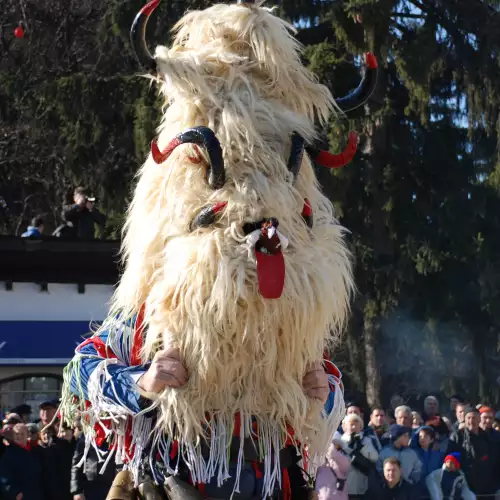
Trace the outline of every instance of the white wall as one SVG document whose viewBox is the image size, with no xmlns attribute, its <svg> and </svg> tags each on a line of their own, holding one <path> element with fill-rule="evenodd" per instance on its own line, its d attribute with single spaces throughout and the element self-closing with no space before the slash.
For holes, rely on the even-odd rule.
<svg viewBox="0 0 500 500">
<path fill-rule="evenodd" d="M 0 282 L 0 321 L 101 321 L 105 318 L 113 291 L 113 285 L 98 285 L 94 284 L 85 286 L 85 293 L 79 294 L 76 284 L 48 284 L 48 292 L 42 292 L 39 285 L 32 283 L 14 283 L 12 291 L 6 291 L 4 282 Z"/>
</svg>

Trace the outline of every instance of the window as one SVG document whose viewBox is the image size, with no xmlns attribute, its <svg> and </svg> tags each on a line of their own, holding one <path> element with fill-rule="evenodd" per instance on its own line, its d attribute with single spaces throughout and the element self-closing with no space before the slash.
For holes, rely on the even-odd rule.
<svg viewBox="0 0 500 500">
<path fill-rule="evenodd" d="M 37 375 L 33 375 L 25 375 L 4 381 L 0 381 L 0 415 L 4 416 L 11 408 L 24 403 L 30 405 L 33 412 L 31 416 L 33 420 L 38 419 L 38 407 L 41 402 L 52 399 L 59 399 L 62 385 L 62 377 L 55 375 L 45 374 Z"/>
</svg>

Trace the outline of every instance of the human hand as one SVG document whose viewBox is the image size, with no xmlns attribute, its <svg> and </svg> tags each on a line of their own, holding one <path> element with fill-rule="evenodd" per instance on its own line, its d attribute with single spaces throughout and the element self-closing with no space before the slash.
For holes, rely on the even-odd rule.
<svg viewBox="0 0 500 500">
<path fill-rule="evenodd" d="M 23 493 L 20 493 L 16 495 L 15 500 L 23 500 Z"/>
<path fill-rule="evenodd" d="M 162 391 L 165 387 L 180 388 L 184 386 L 188 380 L 188 374 L 186 369 L 180 359 L 180 353 L 178 349 L 170 347 L 157 352 L 154 357 L 151 365 L 147 371 L 140 377 L 137 383 L 140 388 L 147 392 L 156 394 Z"/>
<path fill-rule="evenodd" d="M 309 365 L 303 380 L 303 388 L 305 393 L 309 398 L 318 400 L 322 403 L 325 404 L 328 398 L 330 391 L 328 381 L 328 376 L 320 362 L 316 362 Z"/>
<path fill-rule="evenodd" d="M 77 494 L 73 496 L 73 500 L 85 500 L 85 495 L 82 493 L 78 494 Z"/>
</svg>

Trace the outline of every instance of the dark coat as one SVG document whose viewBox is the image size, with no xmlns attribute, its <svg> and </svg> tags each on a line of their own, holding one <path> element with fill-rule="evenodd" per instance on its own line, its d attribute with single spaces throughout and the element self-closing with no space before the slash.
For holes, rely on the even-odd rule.
<svg viewBox="0 0 500 500">
<path fill-rule="evenodd" d="M 19 493 L 23 493 L 23 500 L 52 500 L 44 495 L 42 485 L 42 467 L 38 456 L 14 444 L 9 444 L 0 458 L 0 498 L 3 500 L 15 500 Z"/>
<path fill-rule="evenodd" d="M 76 238 L 83 240 L 94 240 L 95 224 L 97 224 L 104 227 L 106 221 L 106 217 L 101 212 L 95 208 L 90 212 L 84 205 L 83 207 L 75 204 L 75 205 L 66 206 L 63 210 L 63 219 L 68 222 L 72 223 L 75 229 Z"/>
<path fill-rule="evenodd" d="M 90 446 L 84 465 L 77 467 L 84 454 L 85 446 L 85 440 L 83 435 L 77 442 L 72 460 L 71 477 L 71 494 L 74 495 L 84 493 L 86 500 L 103 500 L 108 493 L 114 478 L 116 472 L 114 464 L 112 461 L 108 464 L 103 474 L 99 474 L 104 462 L 98 462 L 97 454 L 94 448 Z"/>
<path fill-rule="evenodd" d="M 491 440 L 487 433 L 480 429 L 477 435 L 471 433 L 466 429 L 453 433 L 450 437 L 450 442 L 449 451 L 459 452 L 460 456 L 461 468 L 464 473 L 470 488 L 476 495 L 481 494 L 493 494 L 496 490 L 496 473 L 497 459 L 496 446 Z"/>
<path fill-rule="evenodd" d="M 418 494 L 414 486 L 402 479 L 399 484 L 392 488 L 389 487 L 384 479 L 381 480 L 377 475 L 373 474 L 370 477 L 368 490 L 365 495 L 366 500 L 414 500 Z"/>
</svg>

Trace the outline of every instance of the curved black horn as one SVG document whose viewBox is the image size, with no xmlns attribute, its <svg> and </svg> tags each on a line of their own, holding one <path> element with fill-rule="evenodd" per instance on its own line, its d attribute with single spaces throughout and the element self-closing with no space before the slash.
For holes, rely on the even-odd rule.
<svg viewBox="0 0 500 500">
<path fill-rule="evenodd" d="M 372 53 L 368 53 L 365 55 L 366 63 L 366 69 L 362 80 L 356 89 L 347 95 L 341 98 L 335 99 L 335 102 L 342 111 L 347 112 L 351 111 L 363 105 L 369 98 L 375 89 L 377 81 L 377 71 L 378 65 L 376 57 Z"/>
<path fill-rule="evenodd" d="M 227 202 L 220 202 L 213 205 L 207 206 L 201 209 L 193 219 L 189 226 L 190 231 L 193 231 L 198 228 L 203 227 L 207 227 L 211 225 L 215 222 L 217 217 L 227 205 Z"/>
<path fill-rule="evenodd" d="M 294 176 L 294 180 L 296 179 L 299 173 L 301 167 L 305 145 L 305 141 L 298 133 L 294 132 L 291 138 L 291 146 L 290 153 L 287 166 L 289 171 Z"/>
<path fill-rule="evenodd" d="M 163 163 L 170 155 L 175 148 L 182 144 L 192 143 L 204 148 L 208 153 L 210 164 L 207 172 L 209 185 L 214 189 L 219 189 L 225 184 L 225 172 L 221 146 L 213 131 L 207 127 L 199 126 L 187 130 L 179 134 L 170 142 L 165 151 L 161 152 L 158 147 L 156 140 L 153 140 L 151 147 L 154 161 L 158 164 Z"/>
<path fill-rule="evenodd" d="M 130 32 L 130 40 L 135 54 L 140 64 L 150 72 L 153 73 L 157 73 L 157 67 L 156 62 L 149 50 L 145 38 L 147 23 L 151 14 L 157 7 L 161 0 L 151 0 L 148 4 L 144 6 L 136 16 L 133 22 Z"/>
</svg>

